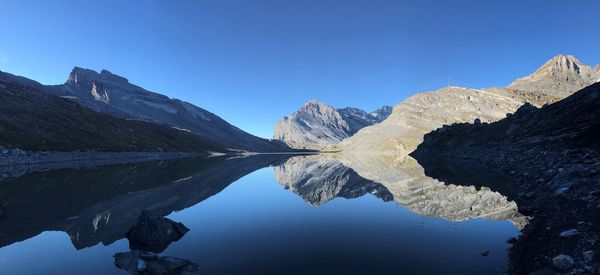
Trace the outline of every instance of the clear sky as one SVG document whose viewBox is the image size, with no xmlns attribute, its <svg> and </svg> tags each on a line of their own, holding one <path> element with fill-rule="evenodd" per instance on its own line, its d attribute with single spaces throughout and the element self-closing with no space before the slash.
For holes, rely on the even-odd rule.
<svg viewBox="0 0 600 275">
<path fill-rule="evenodd" d="M 449 77 L 452 83 L 480 87 L 506 85 L 516 78 L 526 75 L 558 53 L 573 54 L 586 64 L 600 64 L 600 1 L 507 1 L 409 1 L 291 0 L 255 1 L 251 0 L 177 1 L 61 1 L 0 0 L 0 70 L 32 78 L 46 84 L 63 83 L 74 65 L 97 70 L 105 69 L 125 77 L 144 88 L 188 101 L 215 113 L 244 130 L 263 137 L 272 137 L 274 124 L 282 117 L 296 110 L 309 99 L 318 99 L 336 107 L 354 106 L 370 111 L 384 104 L 395 105 L 419 90 L 433 90 L 447 85 Z"/>
</svg>

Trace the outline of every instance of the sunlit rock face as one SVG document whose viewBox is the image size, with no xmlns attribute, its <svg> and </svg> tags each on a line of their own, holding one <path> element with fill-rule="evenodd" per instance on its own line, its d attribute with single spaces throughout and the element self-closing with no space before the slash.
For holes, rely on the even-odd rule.
<svg viewBox="0 0 600 275">
<path fill-rule="evenodd" d="M 386 201 L 392 200 L 392 195 L 385 187 L 380 184 L 366 180 L 359 176 L 351 169 L 345 166 L 336 159 L 320 155 L 310 155 L 308 156 L 300 156 L 291 158 L 282 164 L 274 167 L 276 180 L 286 188 L 302 197 L 308 203 L 316 206 L 324 204 L 333 199 L 339 197 L 350 199 L 362 196 L 366 194 L 372 194 Z"/>
<path fill-rule="evenodd" d="M 508 88 L 532 92 L 539 94 L 546 94 L 561 99 L 566 97 L 581 89 L 594 83 L 600 81 L 600 66 L 593 67 L 584 64 L 572 55 L 558 55 L 548 61 L 533 73 L 531 75 L 518 79 L 511 84 Z"/>
<path fill-rule="evenodd" d="M 316 100 L 310 100 L 301 107 L 300 109 L 289 116 L 283 118 L 275 127 L 274 139 L 280 140 L 292 148 L 303 149 L 313 149 L 320 150 L 328 148 L 346 138 L 351 136 L 360 129 L 383 121 L 392 112 L 391 107 L 385 106 L 373 112 L 369 113 L 359 109 L 350 107 L 346 108 L 338 109 Z"/>
<path fill-rule="evenodd" d="M 302 197 L 309 203 L 315 205 L 320 205 L 336 197 L 345 197 L 346 187 L 350 185 L 355 189 L 363 192 L 353 192 L 354 196 L 371 193 L 385 200 L 392 199 L 397 203 L 420 215 L 435 216 L 450 221 L 459 222 L 477 218 L 485 218 L 495 220 L 509 220 L 520 228 L 526 224 L 527 218 L 518 213 L 516 203 L 509 200 L 501 194 L 484 187 L 478 189 L 473 186 L 462 186 L 444 183 L 429 177 L 425 176 L 423 168 L 411 157 L 402 155 L 374 155 L 323 154 L 317 155 L 291 158 L 282 165 L 275 167 L 277 181 Z"/>
<path fill-rule="evenodd" d="M 473 122 L 476 118 L 483 122 L 492 122 L 505 118 L 507 113 L 513 113 L 526 102 L 539 106 L 558 101 L 579 90 L 600 80 L 600 69 L 587 66 L 571 56 L 560 55 L 553 58 L 531 75 L 516 81 L 507 87 L 499 87 L 480 89 L 457 87 L 447 87 L 436 91 L 416 94 L 395 106 L 391 115 L 381 123 L 363 128 L 352 136 L 345 139 L 332 149 L 354 152 L 393 152 L 410 153 L 423 141 L 423 135 L 444 125 L 460 122 Z"/>
</svg>

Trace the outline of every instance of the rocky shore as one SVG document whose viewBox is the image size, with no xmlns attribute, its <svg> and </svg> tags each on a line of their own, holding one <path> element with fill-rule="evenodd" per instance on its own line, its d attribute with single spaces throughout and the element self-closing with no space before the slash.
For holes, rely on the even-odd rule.
<svg viewBox="0 0 600 275">
<path fill-rule="evenodd" d="M 443 127 L 426 135 L 424 141 L 412 155 L 427 168 L 427 158 L 441 158 L 454 163 L 459 162 L 472 167 L 484 167 L 488 170 L 504 174 L 508 180 L 505 184 L 514 186 L 518 193 L 514 198 L 518 205 L 520 213 L 533 217 L 523 231 L 522 237 L 509 241 L 514 244 L 509 254 L 510 260 L 508 273 L 513 274 L 600 274 L 600 214 L 600 139 L 600 84 L 595 84 L 562 101 L 539 109 L 527 104 L 520 108 L 517 112 L 498 122 L 487 124 L 476 120 L 473 124 L 463 123 Z"/>
<path fill-rule="evenodd" d="M 71 168 L 85 168 L 106 165 L 132 163 L 166 159 L 172 159 L 190 157 L 210 156 L 206 153 L 182 152 L 109 152 L 87 151 L 57 152 L 59 151 L 26 151 L 19 149 L 9 149 L 0 147 L 0 180 L 7 178 L 17 177 L 32 172 Z"/>
</svg>

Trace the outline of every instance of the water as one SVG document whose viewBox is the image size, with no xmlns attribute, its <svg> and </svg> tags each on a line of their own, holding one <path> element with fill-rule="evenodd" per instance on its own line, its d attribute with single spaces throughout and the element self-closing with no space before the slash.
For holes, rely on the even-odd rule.
<svg viewBox="0 0 600 275">
<path fill-rule="evenodd" d="M 128 242 L 123 236 L 143 209 L 151 209 L 192 229 L 180 240 L 173 243 L 160 254 L 186 259 L 196 263 L 203 274 L 502 274 L 507 264 L 507 239 L 517 235 L 525 220 L 516 210 L 516 205 L 501 194 L 485 188 L 447 184 L 425 176 L 424 170 L 413 160 L 407 157 L 364 157 L 320 155 L 295 157 L 273 156 L 230 159 L 190 159 L 115 166 L 81 170 L 70 170 L 36 173 L 0 182 L 0 201 L 6 210 L 0 221 L 0 274 L 127 274 L 115 267 L 113 254 L 129 251 Z M 488 257 L 480 256 L 485 250 L 491 251 Z"/>
</svg>

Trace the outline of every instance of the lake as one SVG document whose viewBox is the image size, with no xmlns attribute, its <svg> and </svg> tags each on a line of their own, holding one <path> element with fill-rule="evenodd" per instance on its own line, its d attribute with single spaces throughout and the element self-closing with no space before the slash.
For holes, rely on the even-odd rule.
<svg viewBox="0 0 600 275">
<path fill-rule="evenodd" d="M 197 264 L 199 274 L 502 274 L 507 267 L 508 239 L 517 236 L 527 220 L 495 177 L 476 172 L 471 178 L 468 170 L 443 166 L 461 176 L 447 172 L 442 176 L 433 175 L 408 156 L 320 154 L 295 156 L 269 155 L 184 159 L 32 173 L 0 182 L 0 202 L 4 209 L 0 219 L 0 274 L 128 274 L 115 266 L 114 253 L 130 251 L 126 233 L 143 210 L 151 210 L 191 229 L 181 240 L 170 244 L 160 255 L 182 258 Z"/>
</svg>

